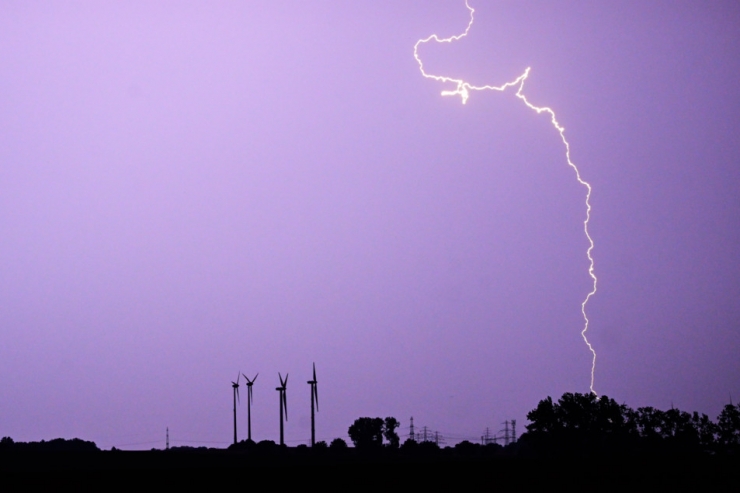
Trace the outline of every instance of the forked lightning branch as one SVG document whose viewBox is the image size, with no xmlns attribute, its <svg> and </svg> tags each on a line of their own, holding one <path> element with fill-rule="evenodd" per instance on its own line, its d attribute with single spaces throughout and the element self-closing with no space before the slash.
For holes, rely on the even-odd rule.
<svg viewBox="0 0 740 493">
<path fill-rule="evenodd" d="M 584 222 L 584 231 L 589 243 L 586 253 L 589 263 L 588 271 L 593 283 L 591 291 L 587 294 L 581 305 L 581 309 L 584 320 L 584 326 L 581 335 L 592 355 L 592 361 L 590 383 L 590 390 L 594 393 L 594 378 L 596 359 L 596 353 L 587 337 L 587 332 L 589 328 L 589 320 L 586 313 L 586 307 L 589 300 L 596 292 L 597 278 L 594 272 L 594 261 L 591 254 L 594 247 L 594 243 L 588 231 L 591 210 L 590 199 L 592 188 L 590 184 L 582 179 L 578 168 L 572 161 L 570 155 L 570 146 L 564 135 L 565 130 L 556 119 L 555 111 L 548 107 L 538 107 L 529 102 L 523 92 L 525 82 L 529 76 L 530 68 L 528 68 L 515 80 L 496 86 L 491 85 L 475 86 L 461 79 L 445 76 L 426 73 L 418 52 L 419 46 L 432 41 L 439 43 L 451 43 L 465 37 L 471 29 L 474 18 L 474 9 L 469 6 L 466 0 L 466 6 L 470 13 L 470 20 L 464 32 L 460 34 L 446 38 L 441 38 L 434 34 L 424 39 L 419 40 L 414 46 L 414 56 L 424 77 L 443 83 L 450 83 L 455 85 L 454 90 L 444 90 L 440 93 L 444 96 L 460 96 L 463 104 L 469 99 L 471 91 L 497 91 L 502 92 L 509 88 L 516 88 L 516 95 L 526 106 L 539 114 L 544 113 L 549 115 L 552 124 L 559 134 L 565 147 L 565 156 L 568 164 L 574 171 L 578 182 L 586 188 L 586 216 Z"/>
</svg>

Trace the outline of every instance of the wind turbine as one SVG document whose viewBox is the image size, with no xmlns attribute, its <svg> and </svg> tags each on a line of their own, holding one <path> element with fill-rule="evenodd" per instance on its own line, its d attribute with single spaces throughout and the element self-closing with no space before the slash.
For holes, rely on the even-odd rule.
<svg viewBox="0 0 740 493">
<path fill-rule="evenodd" d="M 280 409 L 280 445 L 284 445 L 284 429 L 283 416 L 285 416 L 286 422 L 288 418 L 287 413 L 287 405 L 286 392 L 288 377 L 287 373 L 284 381 L 280 373 L 279 372 L 279 375 L 281 386 L 276 388 L 277 391 L 279 391 Z"/>
<path fill-rule="evenodd" d="M 240 373 L 239 371 L 236 382 L 232 381 L 234 408 L 233 406 L 234 420 L 234 444 L 237 444 L 237 412 L 236 410 L 237 400 L 239 397 L 239 381 Z"/>
<path fill-rule="evenodd" d="M 311 446 L 313 447 L 315 444 L 315 425 L 314 406 L 317 413 L 318 411 L 318 404 L 317 383 L 315 363 L 313 365 L 313 379 L 307 382 L 311 387 Z"/>
<path fill-rule="evenodd" d="M 253 398 L 252 395 L 252 385 L 256 380 L 258 373 L 251 381 L 247 376 L 242 373 L 247 383 L 245 384 L 248 388 L 248 393 L 247 397 L 248 401 L 248 440 L 252 440 L 251 431 L 251 402 Z"/>
</svg>

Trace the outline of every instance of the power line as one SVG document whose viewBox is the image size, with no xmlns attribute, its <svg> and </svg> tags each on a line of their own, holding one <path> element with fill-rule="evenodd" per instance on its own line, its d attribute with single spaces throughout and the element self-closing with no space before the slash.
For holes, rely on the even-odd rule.
<svg viewBox="0 0 740 493">
<path fill-rule="evenodd" d="M 141 442 L 133 443 L 121 444 L 115 445 L 116 448 L 123 447 L 133 446 L 155 444 L 153 443 L 161 444 L 161 440 L 157 440 L 153 441 Z"/>
</svg>

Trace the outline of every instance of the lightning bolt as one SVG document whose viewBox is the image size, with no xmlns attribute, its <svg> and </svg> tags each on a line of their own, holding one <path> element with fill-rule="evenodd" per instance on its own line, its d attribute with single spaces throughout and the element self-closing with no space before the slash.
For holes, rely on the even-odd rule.
<svg viewBox="0 0 740 493">
<path fill-rule="evenodd" d="M 590 325 L 586 310 L 589 299 L 597 292 L 597 278 L 594 272 L 594 261 L 592 255 L 594 243 L 588 229 L 591 211 L 590 199 L 592 190 L 591 185 L 582 178 L 578 168 L 572 161 L 570 155 L 570 145 L 565 136 L 565 128 L 559 123 L 553 110 L 548 107 L 539 107 L 532 104 L 523 93 L 524 84 L 530 74 L 530 66 L 526 69 L 524 73 L 511 82 L 507 82 L 499 86 L 488 85 L 478 86 L 473 85 L 461 79 L 427 73 L 419 56 L 418 50 L 420 45 L 433 41 L 440 43 L 451 43 L 467 36 L 472 26 L 474 18 L 474 10 L 466 1 L 466 6 L 470 14 L 470 20 L 464 32 L 447 38 L 440 38 L 435 33 L 424 39 L 418 40 L 414 46 L 414 56 L 419 66 L 420 71 L 423 77 L 444 83 L 454 83 L 457 87 L 453 90 L 445 90 L 441 91 L 441 96 L 460 96 L 463 104 L 467 102 L 471 91 L 484 91 L 488 90 L 502 92 L 511 87 L 517 87 L 516 97 L 523 101 L 526 106 L 539 114 L 544 113 L 548 114 L 553 127 L 557 130 L 565 147 L 565 153 L 568 165 L 574 170 L 577 181 L 586 188 L 586 216 L 584 222 L 584 232 L 590 244 L 586 252 L 589 263 L 588 273 L 593 282 L 591 291 L 587 294 L 581 305 L 581 310 L 584 321 L 584 327 L 580 334 L 592 355 L 592 360 L 590 380 L 590 391 L 595 394 L 594 385 L 594 378 L 596 363 L 596 352 L 586 336 Z"/>
</svg>

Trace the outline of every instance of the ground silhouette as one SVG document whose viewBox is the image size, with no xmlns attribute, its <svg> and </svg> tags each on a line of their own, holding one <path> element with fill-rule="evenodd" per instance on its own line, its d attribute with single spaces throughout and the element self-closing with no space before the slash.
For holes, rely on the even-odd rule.
<svg viewBox="0 0 740 493">
<path fill-rule="evenodd" d="M 740 464 L 740 405 L 726 405 L 715 422 L 705 415 L 672 409 L 664 411 L 648 407 L 633 409 L 606 396 L 598 397 L 592 394 L 565 393 L 556 403 L 550 396 L 542 400 L 527 416 L 529 423 L 519 440 L 506 446 L 463 441 L 453 446 L 440 447 L 433 442 L 400 441 L 396 432 L 398 421 L 394 418 L 359 418 L 348 428 L 354 447 L 349 447 L 342 438 L 317 443 L 313 448 L 303 445 L 290 447 L 267 440 L 259 442 L 244 440 L 224 449 L 200 447 L 174 447 L 168 450 L 135 451 L 101 450 L 92 442 L 76 439 L 22 443 L 7 437 L 0 440 L 0 472 L 6 477 L 20 475 L 25 478 L 58 478 L 66 476 L 78 480 L 90 477 L 120 478 L 122 472 L 132 478 L 158 470 L 171 479 L 199 473 L 210 478 L 222 477 L 225 470 L 255 474 L 262 470 L 271 478 L 275 471 L 310 466 L 314 475 L 332 479 L 347 474 L 363 478 L 390 477 L 386 473 L 428 472 L 432 476 L 459 478 L 456 487 L 466 484 L 462 478 L 483 476 L 498 478 L 495 484 L 516 487 L 547 486 L 566 477 L 570 486 L 591 488 L 599 482 L 628 487 L 651 485 L 661 486 L 695 484 L 704 488 L 720 487 L 725 480 L 735 481 Z"/>
</svg>

